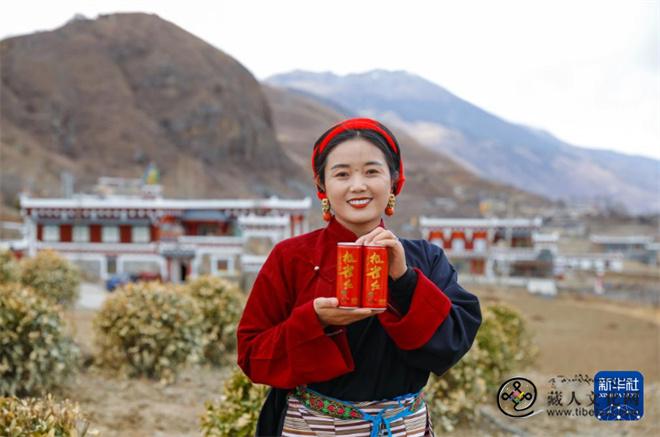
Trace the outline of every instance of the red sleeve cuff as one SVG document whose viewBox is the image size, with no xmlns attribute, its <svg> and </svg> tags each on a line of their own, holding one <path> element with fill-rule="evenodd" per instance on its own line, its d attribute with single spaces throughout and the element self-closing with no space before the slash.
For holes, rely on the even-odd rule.
<svg viewBox="0 0 660 437">
<path fill-rule="evenodd" d="M 347 337 L 345 328 L 342 328 L 332 336 L 328 336 L 313 306 L 313 301 L 309 301 L 293 310 L 291 319 L 296 321 L 297 329 L 301 332 L 299 345 L 312 340 L 318 340 L 319 350 L 320 356 L 336 355 L 332 352 L 334 348 L 327 342 L 333 342 L 342 357 L 341 364 L 347 366 L 351 371 L 354 367 L 354 364 Z M 321 340 L 319 337 L 325 337 Z"/>
<path fill-rule="evenodd" d="M 301 374 L 307 376 L 309 382 L 316 382 L 331 379 L 354 369 L 354 363 L 345 331 L 331 337 L 327 335 L 313 307 L 313 301 L 309 301 L 293 310 L 291 317 L 292 328 L 296 331 L 296 344 L 290 352 L 297 356 L 291 358 L 296 361 Z M 318 359 L 323 359 L 323 366 L 318 365 Z"/>
<path fill-rule="evenodd" d="M 239 363 L 243 369 L 253 382 L 265 384 L 280 388 L 292 388 L 298 385 L 328 380 L 354 370 L 354 364 L 345 332 L 331 337 L 326 335 L 313 307 L 313 302 L 311 301 L 294 308 L 288 320 L 267 334 L 278 339 L 273 341 L 263 338 L 254 340 L 256 347 L 249 357 L 243 356 Z"/>
<path fill-rule="evenodd" d="M 295 333 L 296 346 L 322 336 L 326 336 L 325 331 L 319 319 L 313 306 L 313 301 L 309 301 L 293 309 L 289 321 L 291 331 Z"/>
<path fill-rule="evenodd" d="M 420 269 L 416 268 L 418 276 L 417 286 L 414 291 L 409 311 L 402 318 L 388 310 L 378 315 L 381 324 L 398 347 L 403 350 L 413 350 L 421 347 L 428 342 L 448 315 L 452 305 L 450 299 L 440 290 L 436 284 L 426 277 Z"/>
</svg>

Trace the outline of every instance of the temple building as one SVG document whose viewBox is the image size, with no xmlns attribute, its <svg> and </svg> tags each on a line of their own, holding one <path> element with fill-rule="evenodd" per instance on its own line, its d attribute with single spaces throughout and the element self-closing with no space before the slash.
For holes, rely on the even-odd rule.
<svg viewBox="0 0 660 437">
<path fill-rule="evenodd" d="M 419 225 L 423 238 L 443 248 L 455 268 L 462 273 L 477 276 L 503 276 L 546 277 L 552 275 L 552 255 L 556 250 L 556 240 L 540 233 L 541 218 L 532 219 L 516 218 L 509 219 L 489 218 L 438 218 L 420 217 Z"/>
<path fill-rule="evenodd" d="M 443 248 L 451 262 L 460 273 L 476 277 L 497 278 L 546 278 L 559 277 L 572 270 L 590 271 L 600 273 L 607 271 L 623 271 L 623 253 L 599 251 L 598 252 L 572 253 L 561 252 L 558 248 L 559 232 L 543 232 L 541 218 L 438 218 L 420 217 L 419 225 L 423 238 Z"/>
<path fill-rule="evenodd" d="M 35 198 L 24 194 L 20 199 L 21 214 L 24 221 L 24 241 L 21 256 L 34 256 L 39 250 L 54 249 L 79 266 L 89 280 L 104 280 L 116 273 L 147 273 L 168 281 L 177 282 L 202 274 L 209 274 L 239 278 L 244 272 L 257 272 L 273 245 L 286 238 L 308 232 L 308 211 L 311 205 L 311 198 L 290 200 L 273 197 L 265 199 L 170 199 L 161 197 L 159 184 L 145 184 L 113 178 L 100 178 L 100 187 L 95 194 L 77 194 L 62 198 Z"/>
</svg>

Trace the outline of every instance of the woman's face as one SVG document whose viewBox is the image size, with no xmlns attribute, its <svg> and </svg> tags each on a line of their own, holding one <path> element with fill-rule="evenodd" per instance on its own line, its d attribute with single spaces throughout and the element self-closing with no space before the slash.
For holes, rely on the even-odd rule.
<svg viewBox="0 0 660 437">
<path fill-rule="evenodd" d="M 336 219 L 359 237 L 374 229 L 380 223 L 381 215 L 385 210 L 391 190 L 391 176 L 383 152 L 370 142 L 360 137 L 356 137 L 339 144 L 329 153 L 324 175 L 325 179 L 325 190 Z"/>
</svg>

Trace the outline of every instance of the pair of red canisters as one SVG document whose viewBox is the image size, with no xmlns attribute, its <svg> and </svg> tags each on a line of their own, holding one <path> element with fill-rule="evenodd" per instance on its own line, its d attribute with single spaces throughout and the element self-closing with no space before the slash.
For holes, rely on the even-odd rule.
<svg viewBox="0 0 660 437">
<path fill-rule="evenodd" d="M 388 280 L 388 259 L 387 248 L 383 246 L 365 246 L 353 243 L 342 243 L 337 243 L 337 282 L 336 291 L 340 308 L 367 308 L 380 310 L 387 308 Z"/>
</svg>

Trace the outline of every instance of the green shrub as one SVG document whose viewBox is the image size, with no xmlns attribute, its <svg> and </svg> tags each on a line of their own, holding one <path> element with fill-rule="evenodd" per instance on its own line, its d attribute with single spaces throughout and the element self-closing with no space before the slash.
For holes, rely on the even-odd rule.
<svg viewBox="0 0 660 437">
<path fill-rule="evenodd" d="M 3 436 L 12 437 L 26 436 L 37 437 L 58 437 L 73 436 L 80 437 L 99 434 L 94 430 L 88 430 L 89 423 L 81 412 L 78 405 L 67 400 L 55 402 L 50 394 L 45 398 L 37 398 L 19 399 L 15 397 L 8 397 L 0 398 L 0 428 Z"/>
<path fill-rule="evenodd" d="M 65 326 L 58 306 L 29 288 L 17 283 L 0 285 L 0 395 L 16 395 L 21 396 L 39 394 L 58 385 L 67 376 L 76 369 L 80 353 L 78 348 L 66 334 Z"/>
<path fill-rule="evenodd" d="M 457 423 L 474 419 L 476 412 L 475 405 L 485 401 L 492 397 L 503 380 L 510 372 L 522 370 L 534 361 L 538 353 L 537 347 L 533 346 L 531 335 L 521 314 L 506 305 L 496 304 L 482 308 L 483 321 L 472 348 L 459 362 L 441 377 L 432 375 L 425 390 L 426 398 L 434 423 L 439 425 L 446 431 L 451 431 Z"/>
<path fill-rule="evenodd" d="M 19 279 L 19 265 L 12 253 L 8 250 L 0 250 L 0 284 L 3 284 L 13 282 L 17 282 Z"/>
<path fill-rule="evenodd" d="M 167 382 L 174 381 L 180 369 L 186 364 L 199 361 L 203 346 L 203 322 L 201 311 L 194 299 L 177 287 L 156 282 L 128 284 L 118 289 L 104 303 L 94 320 L 96 334 L 95 341 L 99 352 L 96 358 L 99 365 L 129 376 L 145 376 Z"/>
<path fill-rule="evenodd" d="M 477 337 L 479 347 L 486 352 L 480 365 L 484 370 L 484 377 L 489 391 L 495 390 L 503 383 L 502 379 L 513 371 L 518 371 L 532 364 L 538 356 L 538 348 L 534 345 L 532 335 L 523 317 L 517 310 L 502 304 L 494 304 L 486 307 L 483 325 Z"/>
<path fill-rule="evenodd" d="M 33 288 L 37 292 L 47 297 L 57 303 L 65 306 L 69 306 L 75 303 L 78 297 L 78 290 L 80 283 L 80 272 L 78 268 L 53 250 L 45 250 L 40 252 L 33 258 L 26 258 L 21 263 L 21 279 L 22 283 Z"/>
<path fill-rule="evenodd" d="M 201 419 L 201 428 L 203 436 L 224 437 L 245 437 L 254 435 L 259 414 L 268 392 L 268 386 L 253 384 L 238 367 L 224 384 L 224 392 L 220 401 L 216 403 L 209 402 L 205 403 L 206 410 Z"/>
<path fill-rule="evenodd" d="M 198 303 L 202 311 L 204 320 L 204 334 L 205 340 L 204 357 L 207 362 L 218 365 L 227 364 L 227 352 L 233 351 L 236 346 L 236 328 L 244 306 L 244 295 L 236 285 L 224 279 L 212 276 L 202 276 L 187 283 L 186 288 Z"/>
<path fill-rule="evenodd" d="M 432 374 L 425 389 L 425 399 L 435 427 L 440 427 L 449 433 L 460 420 L 473 418 L 478 403 L 487 399 L 489 393 L 484 375 L 487 370 L 482 367 L 485 358 L 486 352 L 480 348 L 476 340 L 469 352 L 463 357 L 461 361 L 440 377 Z"/>
</svg>

